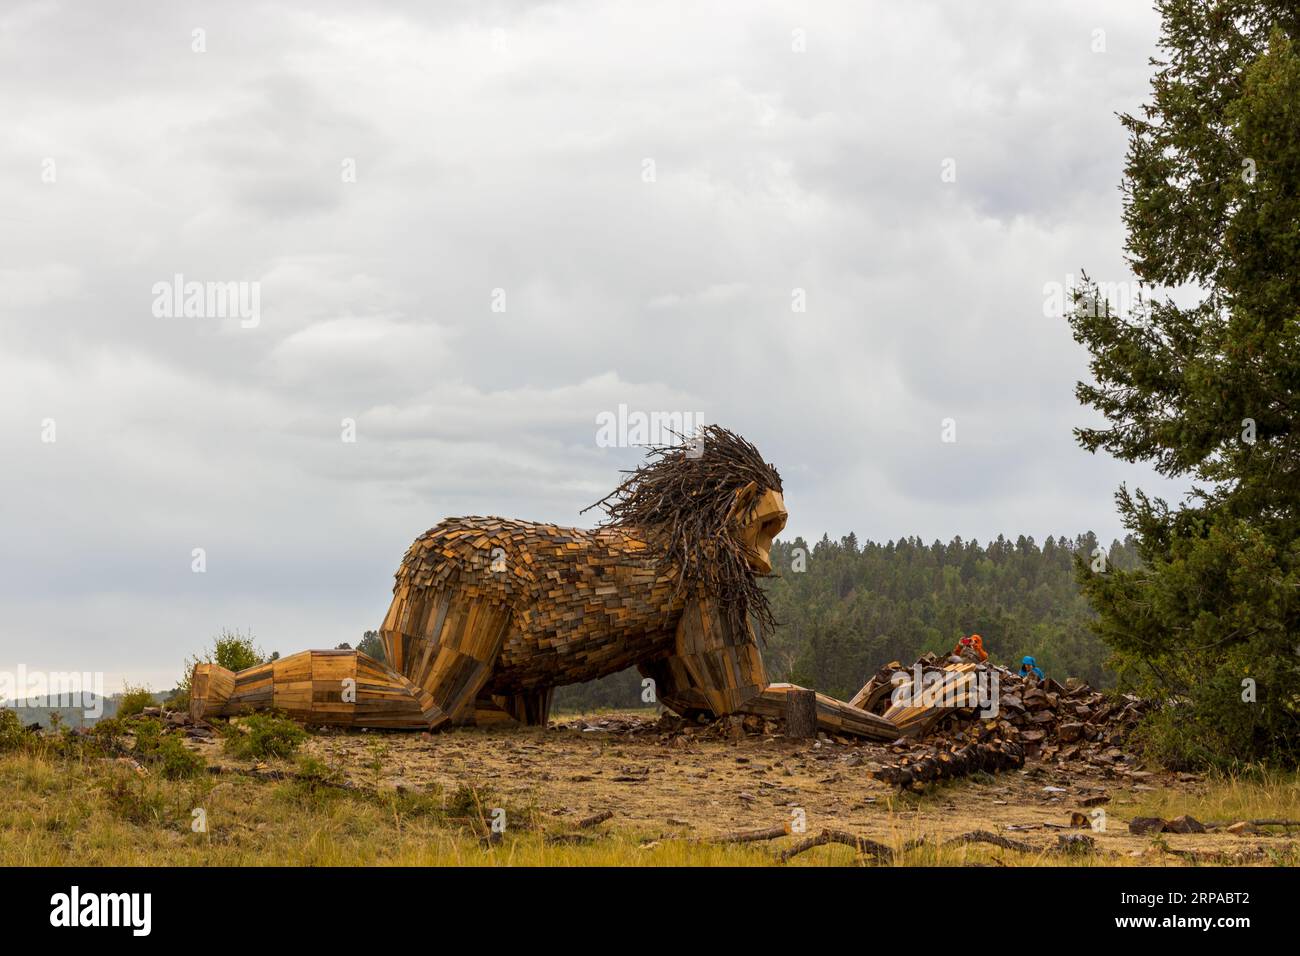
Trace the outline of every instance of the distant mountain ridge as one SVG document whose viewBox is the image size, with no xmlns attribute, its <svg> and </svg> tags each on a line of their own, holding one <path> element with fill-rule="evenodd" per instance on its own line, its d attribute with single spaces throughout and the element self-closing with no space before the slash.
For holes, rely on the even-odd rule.
<svg viewBox="0 0 1300 956">
<path fill-rule="evenodd" d="M 88 704 L 84 699 L 81 706 L 49 706 L 46 702 L 49 698 L 32 698 L 0 702 L 0 709 L 10 709 L 16 711 L 20 720 L 24 725 L 39 724 L 47 729 L 53 725 L 52 715 L 57 712 L 60 716 L 60 725 L 66 727 L 90 726 L 99 720 L 116 715 L 122 695 L 101 696 L 88 694 Z M 160 704 L 170 697 L 173 691 L 153 693 L 154 702 Z M 93 713 L 98 712 L 98 716 L 87 716 L 88 711 Z M 49 695 L 57 699 L 58 695 Z"/>
</svg>

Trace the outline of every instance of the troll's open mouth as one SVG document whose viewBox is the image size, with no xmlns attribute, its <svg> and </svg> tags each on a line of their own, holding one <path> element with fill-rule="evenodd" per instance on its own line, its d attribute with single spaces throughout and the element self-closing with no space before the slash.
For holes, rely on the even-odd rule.
<svg viewBox="0 0 1300 956">
<path fill-rule="evenodd" d="M 753 538 L 748 542 L 747 557 L 751 566 L 757 573 L 766 574 L 771 572 L 770 548 L 775 537 L 785 526 L 788 516 L 783 508 L 775 500 L 771 504 L 776 510 L 771 510 L 755 519 Z"/>
</svg>

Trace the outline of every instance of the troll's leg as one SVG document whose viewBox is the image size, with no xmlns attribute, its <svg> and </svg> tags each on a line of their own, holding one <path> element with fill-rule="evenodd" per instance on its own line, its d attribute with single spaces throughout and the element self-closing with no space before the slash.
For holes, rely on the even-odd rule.
<svg viewBox="0 0 1300 956">
<path fill-rule="evenodd" d="M 438 589 L 414 587 L 401 583 L 380 631 L 390 663 L 408 680 L 429 693 L 439 714 L 433 726 L 473 721 L 476 699 L 487 683 L 513 618 L 511 610 L 453 588 Z"/>
<path fill-rule="evenodd" d="M 740 711 L 747 702 L 759 696 L 768 685 L 765 669 L 752 631 L 747 627 L 743 633 L 734 633 L 714 601 L 696 598 L 687 603 L 677 624 L 674 652 L 670 657 L 640 665 L 641 673 L 655 680 L 657 698 L 674 711 L 687 716 L 702 714 L 721 716 Z"/>
<path fill-rule="evenodd" d="M 237 672 L 212 664 L 196 664 L 191 683 L 190 712 L 194 717 L 228 716 L 268 709 L 282 710 L 293 718 L 308 723 L 347 726 L 404 729 L 427 728 L 441 715 L 430 694 L 364 653 L 348 650 L 318 650 L 303 652 Z"/>
</svg>

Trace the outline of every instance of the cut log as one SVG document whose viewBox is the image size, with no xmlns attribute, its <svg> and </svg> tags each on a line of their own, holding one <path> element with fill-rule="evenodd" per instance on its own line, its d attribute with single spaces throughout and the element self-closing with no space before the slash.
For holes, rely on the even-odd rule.
<svg viewBox="0 0 1300 956">
<path fill-rule="evenodd" d="M 817 729 L 827 733 L 854 736 L 884 742 L 891 741 L 898 737 L 898 728 L 882 717 L 823 694 L 816 693 Z M 762 693 L 747 701 L 740 712 L 766 718 L 784 719 L 786 715 L 786 696 L 793 690 L 804 689 L 788 683 L 774 683 L 765 688 Z"/>
<path fill-rule="evenodd" d="M 725 843 L 736 843 L 757 842 L 778 839 L 787 835 L 791 832 L 790 823 L 758 830 L 740 831 L 734 831 L 711 838 L 708 842 Z"/>
<path fill-rule="evenodd" d="M 921 785 L 935 780 L 955 778 L 979 771 L 992 772 L 1024 766 L 1024 750 L 1018 743 L 996 740 L 987 742 L 976 742 L 964 746 L 924 747 L 906 755 L 896 763 L 883 766 L 874 772 L 874 776 L 881 781 L 906 789 Z"/>
<path fill-rule="evenodd" d="M 816 692 L 802 688 L 792 688 L 786 695 L 786 720 L 785 737 L 793 739 L 815 739 L 817 732 L 817 709 Z"/>
</svg>

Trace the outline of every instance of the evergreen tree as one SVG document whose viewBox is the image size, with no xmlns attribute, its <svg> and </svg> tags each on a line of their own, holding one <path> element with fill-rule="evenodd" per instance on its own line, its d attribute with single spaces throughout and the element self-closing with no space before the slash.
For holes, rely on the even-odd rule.
<svg viewBox="0 0 1300 956">
<path fill-rule="evenodd" d="M 368 630 L 363 633 L 363 637 L 357 646 L 357 650 L 368 655 L 382 663 L 387 663 L 382 640 L 376 630 Z"/>
<path fill-rule="evenodd" d="M 1176 506 L 1122 486 L 1116 498 L 1125 523 L 1135 534 L 1143 568 L 1093 571 L 1085 554 L 1078 555 L 1080 583 L 1099 614 L 1098 632 L 1115 651 L 1120 672 L 1147 692 L 1178 700 L 1148 731 L 1161 756 L 1174 764 L 1232 764 L 1273 758 L 1293 764 L 1300 753 L 1300 657 L 1295 649 L 1300 628 L 1300 439 L 1292 427 L 1300 407 L 1300 8 L 1291 0 L 1235 0 L 1213 3 L 1161 0 L 1162 29 L 1151 98 L 1138 115 L 1121 117 L 1130 138 L 1123 185 L 1130 264 L 1142 284 L 1195 289 L 1196 302 L 1179 306 L 1170 297 L 1142 302 L 1133 316 L 1117 316 L 1092 282 L 1085 282 L 1070 320 L 1076 338 L 1090 350 L 1093 382 L 1078 385 L 1079 400 L 1104 414 L 1109 427 L 1075 429 L 1080 445 L 1131 461 L 1150 461 L 1161 474 L 1191 478 L 1196 491 Z"/>
</svg>

